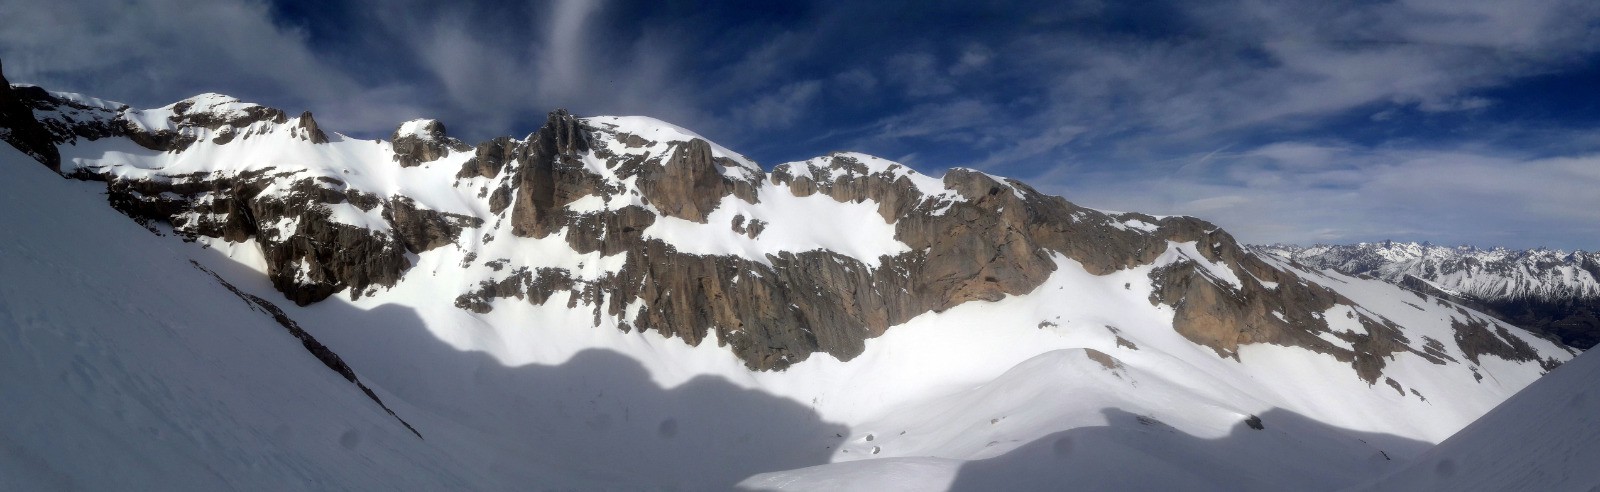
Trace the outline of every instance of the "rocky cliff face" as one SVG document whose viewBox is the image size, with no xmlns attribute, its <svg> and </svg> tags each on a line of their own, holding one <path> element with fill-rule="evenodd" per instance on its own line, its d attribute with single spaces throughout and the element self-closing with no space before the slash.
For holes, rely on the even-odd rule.
<svg viewBox="0 0 1600 492">
<path fill-rule="evenodd" d="M 73 178 L 106 182 L 109 204 L 147 227 L 164 225 L 186 240 L 211 238 L 234 242 L 253 241 L 262 251 L 272 283 L 291 300 L 302 305 L 322 300 L 336 292 L 347 291 L 353 298 L 376 286 L 392 286 L 410 265 L 404 253 L 425 251 L 453 241 L 463 228 L 482 223 L 479 219 L 418 208 L 407 196 L 380 197 L 354 188 L 335 176 L 312 176 L 300 170 L 268 166 L 206 172 L 127 174 L 92 166 L 75 166 L 68 174 Z M 216 147 L 278 137 L 315 144 L 326 144 L 328 139 L 308 113 L 291 120 L 284 112 L 218 95 L 203 95 L 156 110 L 140 111 L 95 100 L 61 97 L 42 91 L 23 91 L 15 102 L 35 109 L 54 146 L 123 138 L 148 150 L 179 155 L 202 141 Z M 381 217 L 378 222 L 339 220 L 349 215 Z"/>
<path fill-rule="evenodd" d="M 0 139 L 54 171 L 59 172 L 60 156 L 51 135 L 35 118 L 28 101 L 49 96 L 40 88 L 29 86 L 13 86 L 0 73 Z"/>
<path fill-rule="evenodd" d="M 1309 348 L 1350 364 L 1367 383 L 1376 385 L 1391 354 L 1406 350 L 1443 365 L 1430 340 L 1411 340 L 1393 323 L 1286 265 L 1257 257 L 1216 226 L 1195 218 L 1105 213 L 1040 193 L 1024 183 L 960 168 L 936 179 L 876 157 L 844 152 L 776 166 L 771 172 L 686 130 L 643 118 L 580 118 L 557 109 L 537 131 L 522 139 L 501 137 L 471 147 L 446 135 L 442 124 L 429 120 L 406 122 L 384 143 L 328 136 L 307 113 L 292 119 L 283 111 L 209 94 L 150 110 L 39 90 L 13 89 L 0 102 L 13 143 L 50 166 L 47 150 L 70 146 L 82 155 L 60 169 L 73 178 L 105 182 L 111 206 L 153 229 L 204 242 L 252 243 L 260 249 L 273 285 L 296 304 L 315 303 L 342 291 L 354 299 L 397 284 L 421 255 L 442 248 L 461 253 L 461 268 L 482 273 L 453 300 L 462 309 L 485 314 L 506 302 L 556 303 L 591 313 L 594 325 L 655 332 L 695 345 L 714 338 L 757 370 L 782 369 L 820 352 L 847 361 L 862 352 L 866 341 L 921 314 L 1033 292 L 1060 268 L 1079 268 L 1094 276 L 1141 270 L 1151 305 L 1170 310 L 1175 331 L 1221 356 L 1237 359 L 1240 346 L 1261 343 Z M 1492 335 L 1488 322 L 1463 310 L 1457 342 L 1480 353 L 1530 357 L 1512 343 Z M 127 140 L 151 152 L 119 161 L 94 152 L 94 142 Z M 827 230 L 847 210 L 860 230 Z M 32 119 L 8 108 L 31 108 Z"/>
<path fill-rule="evenodd" d="M 448 136 L 444 125 L 436 120 L 426 119 L 419 119 L 403 123 L 391 136 L 395 162 L 404 167 L 413 167 L 443 158 L 454 152 L 466 152 L 473 149 L 459 140 Z"/>
</svg>

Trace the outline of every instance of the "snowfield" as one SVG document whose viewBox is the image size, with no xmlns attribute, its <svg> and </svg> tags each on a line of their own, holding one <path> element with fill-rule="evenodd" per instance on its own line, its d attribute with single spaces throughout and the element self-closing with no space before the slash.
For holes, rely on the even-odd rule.
<svg viewBox="0 0 1600 492">
<path fill-rule="evenodd" d="M 1402 469 L 1351 490 L 1407 491 L 1412 490 L 1504 490 L 1581 491 L 1600 488 L 1600 428 L 1600 357 L 1586 353 L 1539 380 L 1458 433 L 1414 460 Z"/>
</svg>

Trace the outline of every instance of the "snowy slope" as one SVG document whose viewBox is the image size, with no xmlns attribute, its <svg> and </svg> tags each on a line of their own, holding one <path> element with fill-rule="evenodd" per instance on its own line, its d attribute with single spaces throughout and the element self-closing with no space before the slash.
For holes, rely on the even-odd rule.
<svg viewBox="0 0 1600 492">
<path fill-rule="evenodd" d="M 278 301 L 286 313 L 333 348 L 387 404 L 422 434 L 420 439 L 349 383 L 313 357 L 267 313 L 255 310 L 189 261 L 207 262 L 264 297 L 280 298 L 258 277 L 223 255 L 152 234 L 106 206 L 96 185 L 59 179 L 11 148 L 2 148 L 0 162 L 9 179 L 0 180 L 0 224 L 7 232 L 0 244 L 0 394 L 0 490 L 322 490 L 721 489 L 753 472 L 824 462 L 826 438 L 847 429 L 821 421 L 800 404 L 702 377 L 661 388 L 636 362 L 606 349 L 568 353 L 558 365 L 511 367 L 482 354 L 458 351 L 427 333 L 411 309 L 384 302 L 361 312 L 348 305 L 300 308 Z M 356 320 L 353 326 L 325 325 L 326 320 Z M 363 340 L 337 339 L 350 333 L 376 336 Z M 676 348 L 683 344 L 656 337 L 654 343 Z"/>
<path fill-rule="evenodd" d="M 1439 445 L 1420 456 L 1401 470 L 1351 490 L 1485 490 L 1592 491 L 1600 486 L 1600 422 L 1600 357 L 1588 353 L 1579 357 L 1536 382 Z"/>
<path fill-rule="evenodd" d="M 129 360 L 146 361 L 144 346 L 194 346 L 217 357 L 150 356 L 173 367 L 122 371 L 195 380 L 194 398 L 174 400 L 179 414 L 220 414 L 235 426 L 199 420 L 160 462 L 187 469 L 225 469 L 252 461 L 192 451 L 200 446 L 279 450 L 294 473 L 265 464 L 238 483 L 201 476 L 193 487 L 480 489 L 537 487 L 722 489 L 734 486 L 793 489 L 1046 487 L 1066 477 L 1104 488 L 1333 489 L 1387 472 L 1463 427 L 1573 353 L 1461 306 L 1385 284 L 1268 261 L 1254 270 L 1223 254 L 1232 238 L 1190 219 L 1070 210 L 1061 225 L 1100 224 L 1154 247 L 1139 261 L 1091 264 L 1058 252 L 1038 257 L 1035 271 L 980 271 L 974 290 L 1022 276 L 1039 280 L 1021 293 L 990 290 L 889 323 L 845 357 L 823 350 L 758 371 L 737 352 L 754 326 L 639 328 L 648 295 L 618 299 L 624 272 L 663 262 L 636 250 L 614 251 L 604 242 L 625 234 L 660 243 L 671 262 L 713 262 L 700 278 L 731 275 L 727 289 L 771 280 L 798 263 L 836 276 L 893 274 L 918 260 L 905 208 L 930 221 L 978 215 L 976 202 L 1007 203 L 992 215 L 1026 216 L 1020 207 L 1052 203 L 1019 183 L 962 170 L 937 180 L 871 155 L 839 154 L 778 166 L 770 175 L 744 157 L 671 124 L 641 117 L 551 118 L 551 126 L 518 141 L 495 168 L 492 144 L 398 166 L 394 143 L 310 133 L 311 122 L 213 94 L 146 112 L 76 95 L 57 94 L 83 107 L 40 115 L 41 120 L 133 121 L 147 134 L 62 140 L 62 173 L 108 183 L 62 182 L 6 148 L 8 176 L 9 220 L 8 264 L 22 278 L 93 278 L 111 285 L 96 290 L 69 283 L 38 291 L 7 281 L 7 310 L 126 291 L 150 298 L 92 305 L 50 325 L 63 332 L 123 317 L 116 309 L 151 311 L 144 330 L 102 329 Z M 1328 307 L 1293 322 L 1322 329 L 1308 342 L 1202 343 L 1176 329 L 1179 302 L 1165 301 L 1173 271 L 1190 271 L 1197 293 L 1219 292 L 1222 299 L 1328 289 Z M 287 315 L 339 355 L 426 440 L 418 441 L 346 382 L 311 359 L 302 375 L 257 372 L 279 358 L 306 357 L 290 338 L 282 352 L 187 341 L 250 328 L 236 318 L 260 319 L 250 336 L 288 338 L 271 320 L 232 301 L 187 260 L 194 259 L 248 294 L 282 301 Z M 8 350 L 32 350 L 7 385 L 73 406 L 74 390 L 28 383 L 69 369 L 51 364 L 97 350 L 70 344 L 34 349 L 12 343 Z M 281 256 L 324 240 L 352 241 L 395 260 L 335 279 L 369 257 Z M 4 448 L 75 477 L 92 465 L 35 437 Z M 579 176 L 561 184 L 583 189 L 569 201 L 519 208 L 536 171 Z M 697 162 L 716 175 L 686 174 L 685 181 L 727 187 L 710 207 L 667 193 L 677 165 Z M 112 403 L 77 419 L 122 432 L 157 425 Z M 284 388 L 320 369 L 326 388 L 256 401 L 238 388 Z M 626 210 L 651 216 L 647 226 L 580 228 L 583 217 L 622 218 Z M 133 437 L 90 435 L 106 454 L 139 454 Z M 328 432 L 273 434 L 279 422 L 303 419 Z M 104 189 L 115 205 L 155 231 L 196 241 L 154 236 L 104 206 Z M 1288 327 L 1293 303 L 1249 313 Z M 461 218 L 415 225 L 398 217 L 421 210 Z M 371 431 L 382 452 L 324 457 L 367 441 Z M 77 230 L 44 227 L 80 215 L 102 224 Z M 542 144 L 562 151 L 551 171 L 537 169 Z M 129 399 L 166 398 L 161 386 L 134 385 Z M 660 267 L 639 283 L 667 282 L 678 271 Z M 352 439 L 317 440 L 342 427 L 361 429 Z M 1380 352 L 1351 355 L 1390 329 Z M 45 408 L 26 404 L 21 410 L 60 427 Z M 158 151 L 132 137 L 182 143 Z M 227 222 L 247 201 L 249 225 Z M 286 408 L 265 419 L 240 408 L 276 408 Z M 238 407 L 207 409 L 201 403 L 231 399 Z M 590 140 L 571 139 L 572 128 L 589 128 Z M 40 268 L 88 268 L 63 276 Z M 637 167 L 660 165 L 660 181 Z M 819 299 L 866 294 L 821 291 Z M 27 471 L 27 484 L 52 477 Z M 197 330 L 156 329 L 175 322 Z"/>
<path fill-rule="evenodd" d="M 480 472 L 414 435 L 342 377 L 325 367 L 269 316 L 254 309 L 188 262 L 185 246 L 150 234 L 102 204 L 95 189 L 59 179 L 9 147 L 0 149 L 0 166 L 8 175 L 0 184 L 0 229 L 0 323 L 0 433 L 0 490 L 246 489 L 305 490 L 372 488 L 452 488 L 480 482 Z"/>
</svg>

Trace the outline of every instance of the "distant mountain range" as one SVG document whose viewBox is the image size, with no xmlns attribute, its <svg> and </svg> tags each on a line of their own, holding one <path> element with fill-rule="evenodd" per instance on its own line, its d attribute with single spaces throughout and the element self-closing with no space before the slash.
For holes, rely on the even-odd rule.
<svg viewBox="0 0 1600 492">
<path fill-rule="evenodd" d="M 1255 250 L 1310 267 L 1334 270 L 1349 275 L 1370 276 L 1410 288 L 1457 299 L 1524 328 L 1554 336 L 1571 346 L 1587 349 L 1600 342 L 1600 253 L 1543 249 L 1515 250 L 1502 248 L 1482 249 L 1467 246 L 1449 247 L 1420 243 L 1386 241 L 1348 245 L 1321 245 L 1306 247 L 1287 245 L 1252 246 Z"/>
</svg>

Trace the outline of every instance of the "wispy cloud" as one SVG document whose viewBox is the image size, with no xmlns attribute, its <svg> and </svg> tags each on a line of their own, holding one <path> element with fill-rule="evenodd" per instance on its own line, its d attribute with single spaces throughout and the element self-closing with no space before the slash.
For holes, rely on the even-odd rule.
<svg viewBox="0 0 1600 492">
<path fill-rule="evenodd" d="M 757 129 L 784 128 L 789 126 L 808 109 L 819 93 L 823 82 L 816 80 L 808 80 L 787 85 L 770 94 L 761 97 L 744 107 L 735 110 L 735 116 Z"/>
<path fill-rule="evenodd" d="M 1282 142 L 1219 158 L 1218 172 L 1136 180 L 1089 178 L 1048 188 L 1086 205 L 1202 216 L 1224 226 L 1242 239 L 1254 242 L 1347 242 L 1392 239 L 1429 240 L 1440 243 L 1589 248 L 1581 239 L 1600 237 L 1600 195 L 1591 190 L 1600 189 L 1600 154 L 1554 158 L 1532 158 L 1514 155 L 1488 154 L 1461 148 L 1364 149 L 1305 142 Z"/>
</svg>

